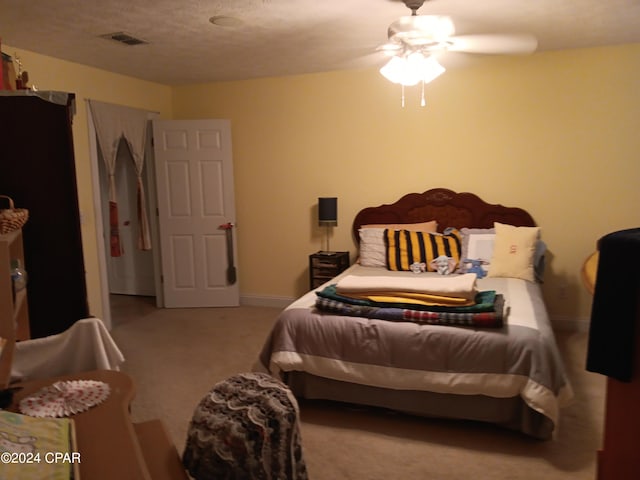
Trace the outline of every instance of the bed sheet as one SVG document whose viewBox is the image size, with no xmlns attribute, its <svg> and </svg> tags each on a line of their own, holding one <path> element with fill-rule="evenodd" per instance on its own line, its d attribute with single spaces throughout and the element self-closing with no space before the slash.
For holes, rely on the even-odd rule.
<svg viewBox="0 0 640 480">
<path fill-rule="evenodd" d="M 283 378 L 286 372 L 299 371 L 334 380 L 393 390 L 432 392 L 443 394 L 476 395 L 498 398 L 521 397 L 528 407 L 544 415 L 557 425 L 560 408 L 569 403 L 573 395 L 551 328 L 539 284 L 512 278 L 484 278 L 477 281 L 479 290 L 494 290 L 505 297 L 507 311 L 502 328 L 485 329 L 473 327 L 418 324 L 324 314 L 315 309 L 316 290 L 307 293 L 287 307 L 278 318 L 260 354 L 257 368 Z M 412 277 L 413 272 L 391 272 L 378 268 L 365 267 L 355 264 L 325 286 L 347 275 L 380 275 L 383 270 L 386 274 Z M 419 275 L 438 275 L 433 272 Z"/>
</svg>

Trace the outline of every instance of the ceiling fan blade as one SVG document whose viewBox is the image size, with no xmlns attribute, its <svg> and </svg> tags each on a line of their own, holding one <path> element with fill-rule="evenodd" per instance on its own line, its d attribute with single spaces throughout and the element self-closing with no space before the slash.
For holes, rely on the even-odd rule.
<svg viewBox="0 0 640 480">
<path fill-rule="evenodd" d="M 481 62 L 481 58 L 479 55 L 462 52 L 454 52 L 441 50 L 443 51 L 435 51 L 432 55 L 440 64 L 448 70 L 459 69 L 475 65 L 477 62 Z"/>
<path fill-rule="evenodd" d="M 361 55 L 357 57 L 352 59 L 340 62 L 335 66 L 338 68 L 368 68 L 379 67 L 389 60 L 390 56 L 381 52 L 377 51 L 366 55 Z"/>
<path fill-rule="evenodd" d="M 388 56 L 394 55 L 399 53 L 403 50 L 403 46 L 399 43 L 389 42 L 388 43 L 381 45 L 376 48 L 376 51 L 384 54 Z"/>
<path fill-rule="evenodd" d="M 450 44 L 448 51 L 487 54 L 529 54 L 534 52 L 537 47 L 537 40 L 535 36 L 528 34 L 490 34 L 486 35 L 463 35 L 450 37 L 448 41 Z"/>
</svg>

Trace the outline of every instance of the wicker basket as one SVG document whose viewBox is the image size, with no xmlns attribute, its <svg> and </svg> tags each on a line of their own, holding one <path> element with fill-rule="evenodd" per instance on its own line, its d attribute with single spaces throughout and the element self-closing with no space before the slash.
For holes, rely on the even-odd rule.
<svg viewBox="0 0 640 480">
<path fill-rule="evenodd" d="M 8 196 L 4 195 L 0 195 L 0 198 L 8 199 L 9 209 L 0 209 L 0 234 L 5 234 L 21 228 L 28 221 L 28 209 L 18 209 L 14 208 L 14 201 Z"/>
</svg>

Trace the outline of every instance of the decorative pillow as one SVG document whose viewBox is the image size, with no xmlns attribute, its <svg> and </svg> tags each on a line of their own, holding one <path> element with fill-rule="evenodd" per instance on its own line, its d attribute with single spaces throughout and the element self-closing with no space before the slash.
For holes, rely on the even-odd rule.
<svg viewBox="0 0 640 480">
<path fill-rule="evenodd" d="M 409 271 L 412 263 L 425 263 L 428 271 L 435 271 L 431 261 L 442 255 L 453 258 L 457 264 L 460 260 L 461 248 L 461 238 L 458 230 L 452 229 L 450 233 L 444 234 L 421 232 L 416 232 L 405 230 L 392 230 L 386 229 L 384 233 L 386 244 L 386 261 L 388 270 L 396 270 Z"/>
<path fill-rule="evenodd" d="M 386 245 L 384 237 L 384 229 L 432 232 L 437 232 L 437 221 L 428 222 L 407 224 L 395 224 L 363 225 L 359 230 L 360 245 L 359 246 L 359 263 L 364 266 L 375 267 L 386 267 Z"/>
<path fill-rule="evenodd" d="M 519 278 L 530 281 L 535 281 L 534 268 L 534 259 L 536 247 L 540 232 L 540 227 L 517 227 L 496 222 L 494 225 L 496 232 L 495 236 L 494 247 L 488 274 L 489 277 L 510 277 Z"/>
<path fill-rule="evenodd" d="M 480 266 L 487 273 L 490 266 L 490 261 L 493 255 L 493 251 L 495 238 L 495 228 L 487 229 L 461 228 L 460 231 L 462 238 L 462 249 L 461 260 L 467 259 L 482 260 L 486 262 Z M 536 280 L 542 283 L 545 269 L 545 260 L 546 246 L 545 242 L 537 239 L 534 255 L 534 271 Z M 460 273 L 467 273 L 472 264 L 465 264 L 461 262 L 458 271 Z"/>
</svg>

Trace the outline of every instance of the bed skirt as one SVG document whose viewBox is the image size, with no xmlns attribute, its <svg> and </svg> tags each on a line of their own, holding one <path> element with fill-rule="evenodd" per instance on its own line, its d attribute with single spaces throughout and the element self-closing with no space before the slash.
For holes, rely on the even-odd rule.
<svg viewBox="0 0 640 480">
<path fill-rule="evenodd" d="M 520 396 L 507 398 L 495 398 L 482 395 L 465 395 L 445 394 L 420 391 L 408 391 L 392 390 L 329 379 L 298 371 L 285 372 L 285 381 L 296 397 L 314 400 L 327 400 L 388 409 L 417 416 L 469 420 L 489 423 L 520 432 L 541 440 L 551 439 L 554 429 L 553 421 L 527 406 Z"/>
</svg>

